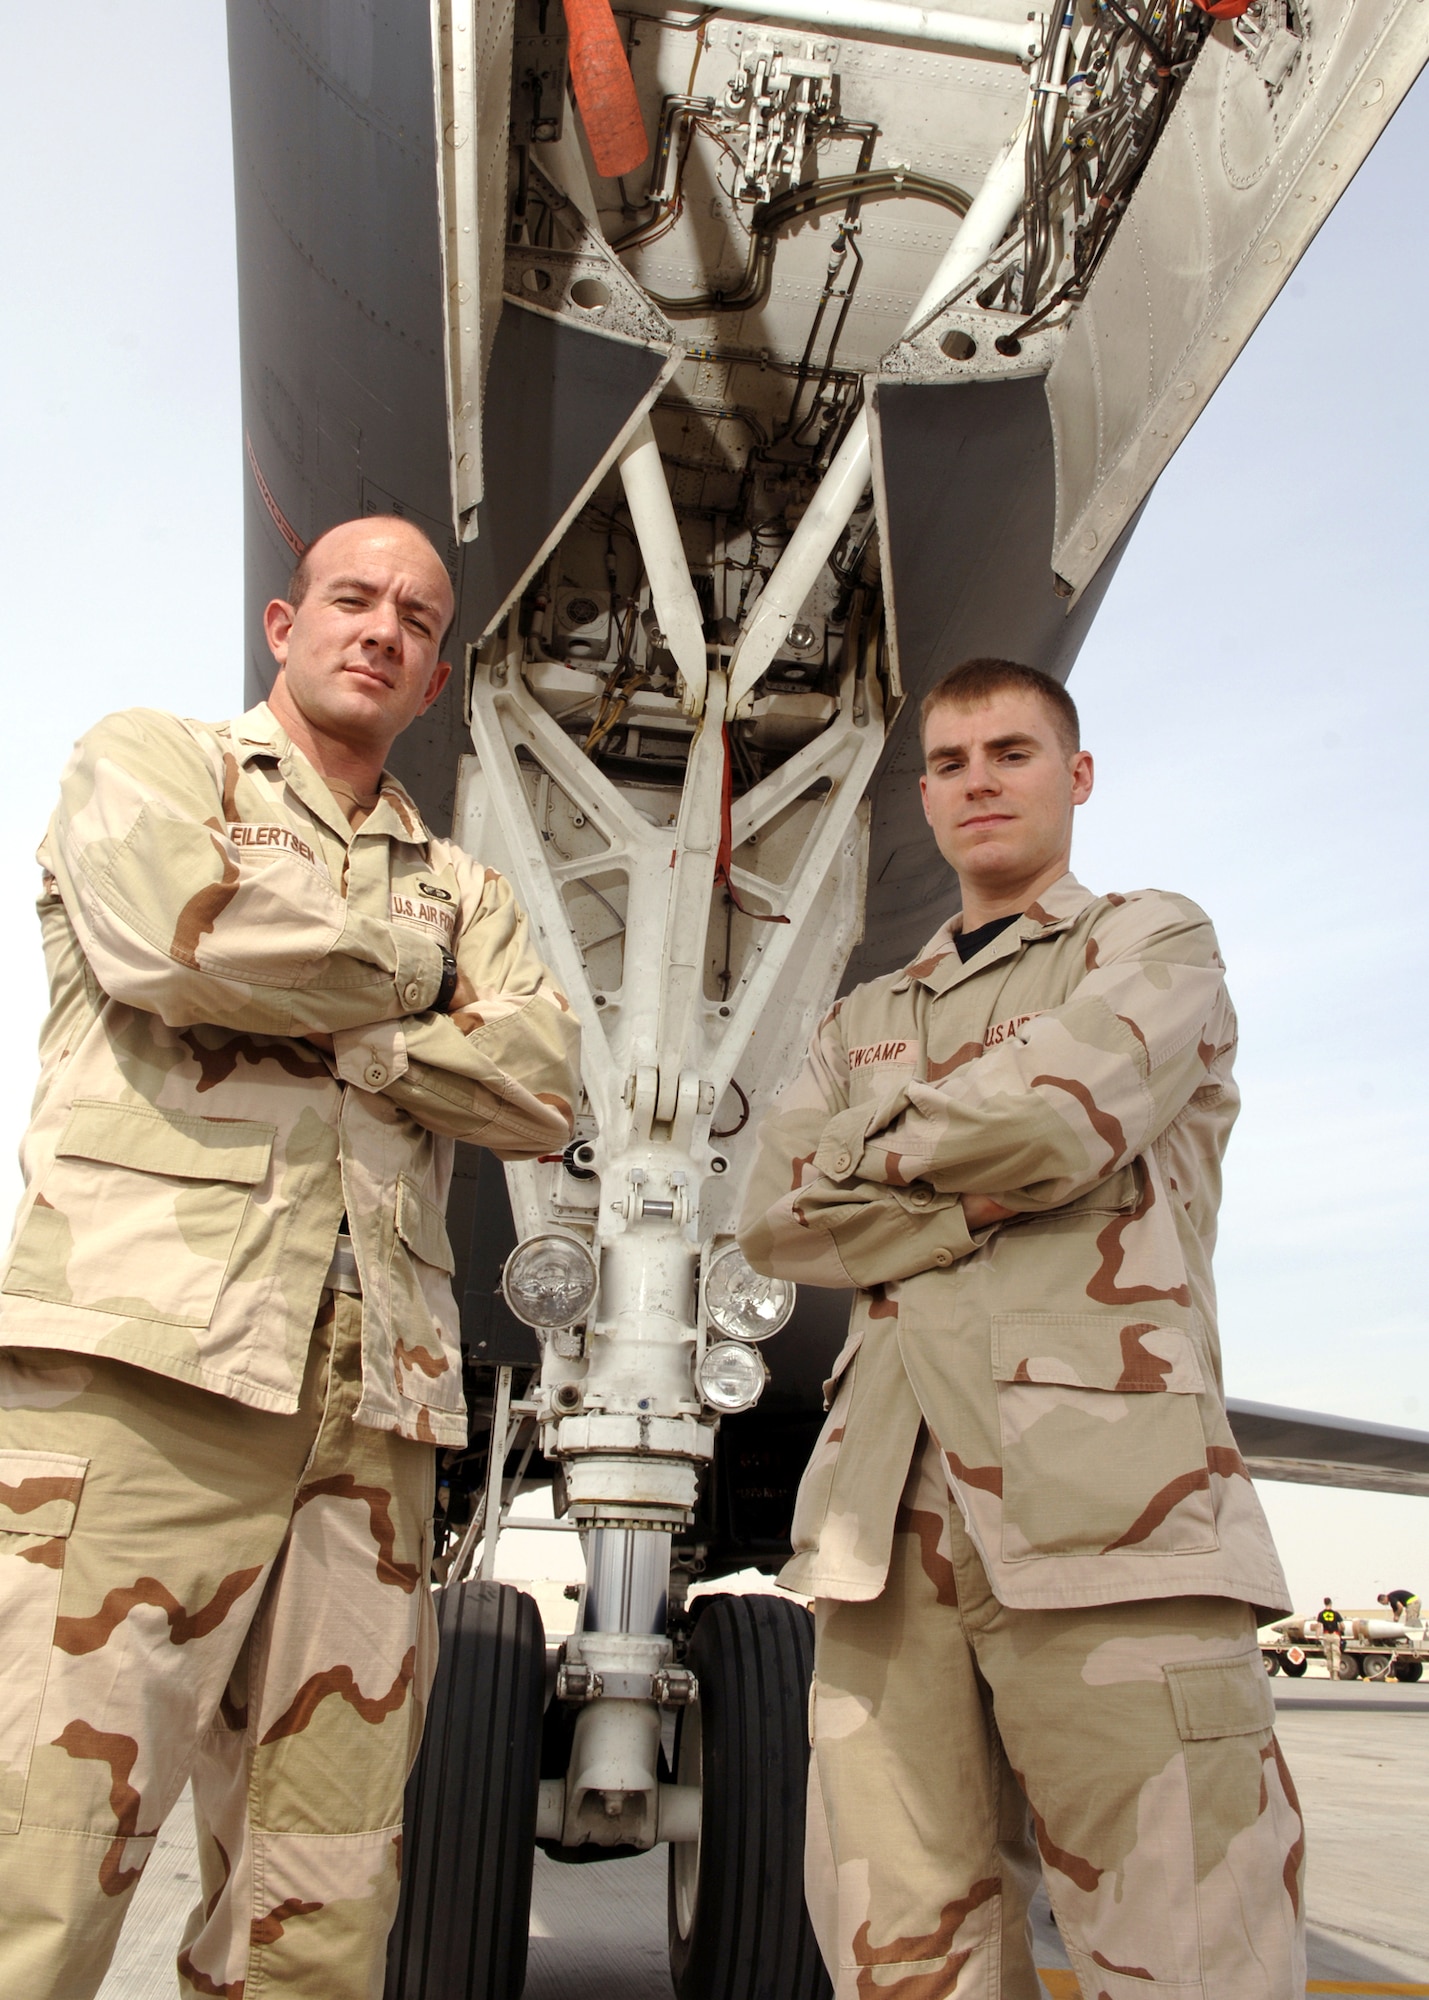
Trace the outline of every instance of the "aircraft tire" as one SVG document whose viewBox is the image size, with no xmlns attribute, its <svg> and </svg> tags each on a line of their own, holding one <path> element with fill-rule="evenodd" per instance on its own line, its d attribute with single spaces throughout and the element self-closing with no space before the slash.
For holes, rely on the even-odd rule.
<svg viewBox="0 0 1429 2000">
<path fill-rule="evenodd" d="M 1398 1683 L 1416 1683 L 1421 1679 L 1423 1671 L 1423 1662 L 1416 1660 L 1395 1661 L 1393 1677 Z"/>
<path fill-rule="evenodd" d="M 1308 1659 L 1302 1659 L 1297 1662 L 1286 1657 L 1283 1661 L 1283 1670 L 1286 1675 L 1293 1678 L 1301 1678 L 1306 1674 L 1308 1666 Z"/>
<path fill-rule="evenodd" d="M 769 1595 L 719 1595 L 706 1600 L 691 1642 L 689 1660 L 698 1681 L 699 1701 L 679 1714 L 674 1764 L 677 1781 L 702 1785 L 702 1821 L 700 1842 L 671 1844 L 668 1900 L 671 1976 L 677 2000 L 830 2000 L 831 1990 L 804 1901 L 803 1856 L 808 1753 L 807 1708 L 813 1657 L 813 1621 L 800 1605 Z"/>
<path fill-rule="evenodd" d="M 389 1942 L 385 2000 L 518 2000 L 525 1982 L 545 1676 L 544 1633 L 535 1600 L 510 1585 L 474 1580 L 444 1593 L 437 1603 L 441 1646 L 422 1748 L 406 1788 L 401 1895 Z"/>
</svg>

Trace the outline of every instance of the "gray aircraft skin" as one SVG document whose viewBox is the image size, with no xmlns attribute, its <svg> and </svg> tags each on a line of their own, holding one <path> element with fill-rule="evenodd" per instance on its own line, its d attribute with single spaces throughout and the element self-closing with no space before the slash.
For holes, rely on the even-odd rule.
<svg viewBox="0 0 1429 2000">
<path fill-rule="evenodd" d="M 275 671 L 262 634 L 262 607 L 284 591 L 300 548 L 330 523 L 365 513 L 400 513 L 426 529 L 450 566 L 458 604 L 450 657 L 460 663 L 520 574 L 522 507 L 567 476 L 568 448 L 610 387 L 582 376 L 583 357 L 555 331 L 542 347 L 517 307 L 505 305 L 488 376 L 487 483 L 478 538 L 459 542 L 452 525 L 430 25 L 426 5 L 370 0 L 349 9 L 318 0 L 231 0 L 228 9 L 241 319 L 248 701 L 265 696 Z M 905 703 L 873 782 L 869 912 L 848 983 L 903 964 L 955 905 L 955 889 L 931 842 L 917 801 L 916 697 L 956 660 L 984 652 L 1019 658 L 1066 679 L 1129 531 L 1070 607 L 1053 585 L 1055 474 L 1052 428 L 1039 382 L 1013 379 L 964 390 L 951 411 L 911 384 L 879 403 L 884 436 L 901 438 L 900 490 L 890 492 Z M 847 1304 L 840 1294 L 809 1294 L 769 1351 L 774 1380 L 759 1409 L 725 1423 L 703 1527 L 710 1574 L 781 1559 L 796 1478 L 819 1421 L 818 1381 L 841 1334 Z M 1235 1432 L 1258 1475 L 1429 1493 L 1429 1435 L 1232 1401 Z M 461 1148 L 451 1214 L 467 1350 L 476 1362 L 535 1362 L 535 1344 L 499 1301 L 496 1275 L 514 1238 L 500 1176 L 485 1155 Z M 458 758 L 469 747 L 460 666 L 445 696 L 397 744 L 392 765 L 436 827 L 452 822 Z"/>
</svg>

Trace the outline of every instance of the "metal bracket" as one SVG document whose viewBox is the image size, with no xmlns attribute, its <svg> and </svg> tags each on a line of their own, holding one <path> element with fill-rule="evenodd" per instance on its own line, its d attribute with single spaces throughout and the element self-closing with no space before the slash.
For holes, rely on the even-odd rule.
<svg viewBox="0 0 1429 2000">
<path fill-rule="evenodd" d="M 672 348 L 676 343 L 672 327 L 586 219 L 574 202 L 533 161 L 530 167 L 531 192 L 559 213 L 562 228 L 571 234 L 574 242 L 562 248 L 507 244 L 505 255 L 504 290 L 521 303 L 606 333 Z"/>
<path fill-rule="evenodd" d="M 662 1707 L 684 1707 L 692 1705 L 698 1698 L 698 1685 L 694 1674 L 687 1668 L 676 1666 L 663 1667 L 654 1672 L 632 1671 L 596 1671 L 580 1660 L 560 1663 L 556 1674 L 555 1699 L 576 1706 L 601 1699 L 651 1701 Z"/>
<path fill-rule="evenodd" d="M 648 1176 L 644 1167 L 634 1167 L 629 1170 L 630 1193 L 623 1198 L 611 1202 L 612 1209 L 633 1225 L 646 1218 L 669 1221 L 681 1229 L 690 1218 L 691 1210 L 687 1176 L 682 1170 L 673 1170 L 668 1174 L 669 1192 L 668 1198 L 645 1194 Z"/>
<path fill-rule="evenodd" d="M 1015 354 L 1000 353 L 996 340 L 1009 337 L 1026 315 L 983 310 L 963 304 L 942 310 L 894 344 L 878 362 L 878 375 L 911 382 L 1001 381 L 1046 375 L 1062 349 L 1068 320 L 1053 321 L 1019 338 Z"/>
<path fill-rule="evenodd" d="M 668 1666 L 656 1672 L 652 1679 L 651 1696 L 659 1706 L 681 1707 L 693 1705 L 698 1700 L 698 1682 L 690 1669 L 676 1666 Z"/>
</svg>

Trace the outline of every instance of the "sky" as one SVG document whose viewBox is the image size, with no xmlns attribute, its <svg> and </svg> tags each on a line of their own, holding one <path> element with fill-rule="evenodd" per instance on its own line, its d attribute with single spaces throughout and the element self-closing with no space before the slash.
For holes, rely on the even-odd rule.
<svg viewBox="0 0 1429 2000">
<path fill-rule="evenodd" d="M 1155 491 L 1071 679 L 1099 780 L 1081 819 L 1074 866 L 1095 889 L 1159 886 L 1194 896 L 1215 918 L 1241 1020 L 1244 1111 L 1229 1154 L 1218 1267 L 1227 1388 L 1232 1395 L 1429 1430 L 1429 1327 L 1422 1213 L 1429 1186 L 1429 947 L 1411 887 L 1429 845 L 1429 692 L 1422 625 L 1429 412 L 1419 331 L 1429 318 L 1429 265 L 1412 236 L 1420 163 L 1429 144 L 1429 79 L 1423 79 L 1371 156 Z M 224 10 L 217 0 L 77 0 L 60 10 L 0 0 L 0 64 L 10 83 L 0 141 L 7 310 L 0 331 L 1 502 L 15 671 L 6 708 L 10 767 L 0 794 L 0 932 L 10 970 L 0 994 L 0 1134 L 20 1136 L 35 1078 L 34 1040 L 46 997 L 34 915 L 35 853 L 73 737 L 105 711 L 138 703 L 220 718 L 242 703 L 241 439 Z M 1327 1593 L 1360 1606 L 1391 1585 L 1429 1583 L 1429 1500 L 1261 1485 L 1299 1608 Z M 20 1192 L 3 1140 L 0 1206 Z"/>
</svg>

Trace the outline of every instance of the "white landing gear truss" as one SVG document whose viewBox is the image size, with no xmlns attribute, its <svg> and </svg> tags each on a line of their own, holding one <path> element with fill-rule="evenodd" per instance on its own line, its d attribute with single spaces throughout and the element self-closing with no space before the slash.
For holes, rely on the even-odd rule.
<svg viewBox="0 0 1429 2000">
<path fill-rule="evenodd" d="M 585 1331 L 550 1334 L 528 1412 L 539 1420 L 544 1452 L 561 1463 L 570 1518 L 586 1533 L 591 1576 L 659 1568 L 659 1616 L 627 1623 L 589 1601 L 584 1630 L 567 1646 L 565 1696 L 584 1701 L 568 1787 L 543 1791 L 541 1833 L 571 1843 L 648 1845 L 684 1826 L 686 1801 L 660 1798 L 652 1776 L 660 1710 L 683 1696 L 663 1627 L 670 1533 L 690 1524 L 718 1419 L 698 1387 L 709 1338 L 701 1305 L 701 1267 L 732 1238 L 740 1156 L 751 1137 L 749 1109 L 785 1079 L 831 997 L 862 923 L 867 814 L 862 799 L 885 739 L 876 631 L 847 642 L 836 711 L 820 735 L 739 798 L 731 800 L 722 672 L 711 672 L 702 716 L 694 723 L 682 788 L 614 784 L 547 712 L 528 682 L 519 638 L 474 659 L 469 703 L 475 756 L 463 761 L 456 838 L 512 876 L 544 954 L 583 1020 L 585 1112 L 571 1154 L 507 1170 L 520 1237 L 554 1231 L 580 1237 L 599 1265 L 599 1296 Z"/>
<path fill-rule="evenodd" d="M 582 1123 L 565 1158 L 507 1169 L 518 1236 L 576 1236 L 598 1266 L 599 1291 L 587 1324 L 546 1334 L 538 1384 L 515 1413 L 538 1421 L 544 1454 L 560 1463 L 567 1516 L 585 1535 L 590 1578 L 582 1629 L 565 1646 L 557 1696 L 581 1706 L 568 1775 L 543 1784 L 539 1833 L 564 1845 L 646 1846 L 691 1835 L 693 1803 L 655 1777 L 661 1711 L 697 1696 L 673 1661 L 665 1623 L 671 1534 L 692 1524 L 702 1474 L 713 1455 L 718 1398 L 704 1392 L 711 1341 L 702 1276 L 731 1239 L 753 1121 L 792 1072 L 861 932 L 867 849 L 866 791 L 883 747 L 889 697 L 880 627 L 861 596 L 844 632 L 837 696 L 819 732 L 735 798 L 730 722 L 744 717 L 868 488 L 871 462 L 867 421 L 860 415 L 731 649 L 709 645 L 649 420 L 636 427 L 620 458 L 621 475 L 649 589 L 647 642 L 664 649 L 678 696 L 647 703 L 649 728 L 673 744 L 668 782 L 639 768 L 618 783 L 588 754 L 639 711 L 636 686 L 616 673 L 575 709 L 560 691 L 565 671 L 529 645 L 516 614 L 471 656 L 467 687 L 474 756 L 462 760 L 455 838 L 512 878 L 545 956 L 584 1024 Z M 916 308 L 914 325 L 973 275 L 1013 219 L 1022 186 L 1020 131 L 1000 155 Z"/>
</svg>

